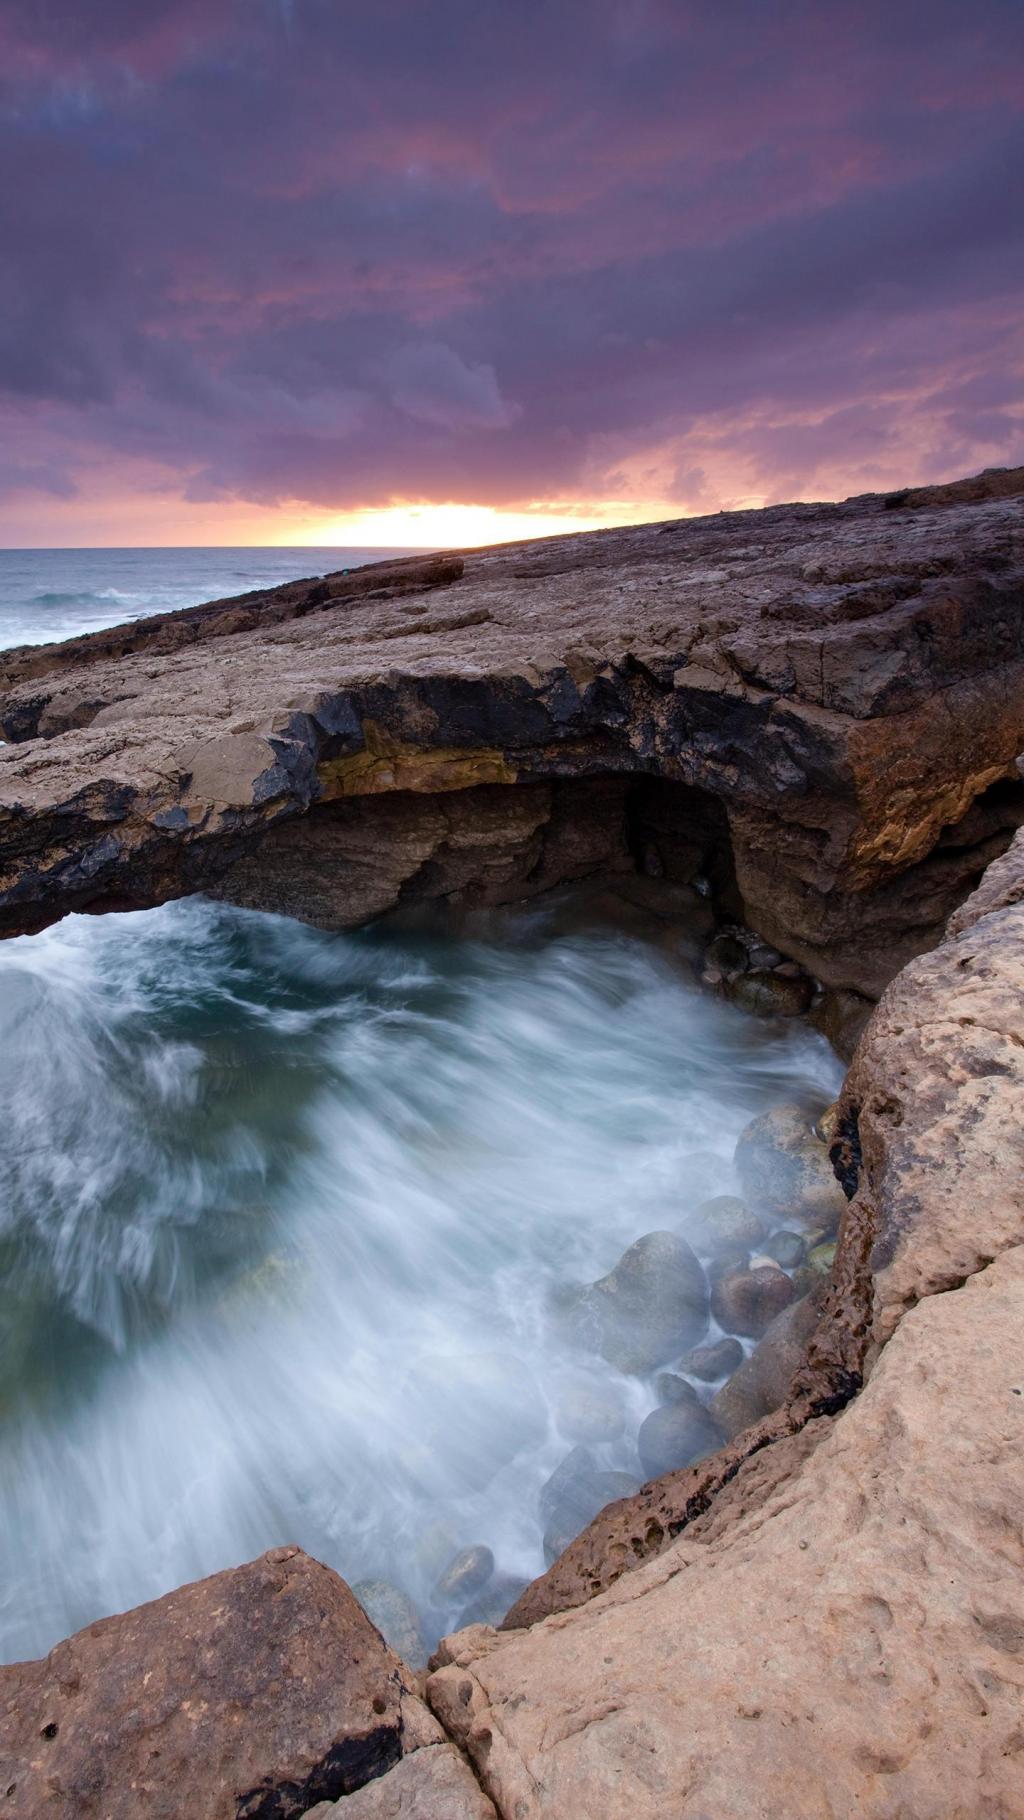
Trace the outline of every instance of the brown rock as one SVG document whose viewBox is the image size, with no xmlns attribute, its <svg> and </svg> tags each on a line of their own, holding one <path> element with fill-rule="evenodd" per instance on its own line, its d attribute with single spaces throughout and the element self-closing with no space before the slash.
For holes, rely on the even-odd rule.
<svg viewBox="0 0 1024 1820">
<path fill-rule="evenodd" d="M 817 1323 L 823 1298 L 820 1293 L 794 1301 L 773 1319 L 751 1356 L 741 1363 L 727 1382 L 716 1392 L 709 1405 L 709 1413 L 725 1436 L 730 1440 L 783 1404 Z"/>
<path fill-rule="evenodd" d="M 495 1810 L 464 1759 L 451 1744 L 445 1743 L 424 1747 L 407 1756 L 386 1776 L 369 1784 L 339 1803 L 321 1803 L 307 1813 L 304 1820 L 496 1820 Z"/>
<path fill-rule="evenodd" d="M 600 1354 L 621 1371 L 643 1375 L 672 1359 L 702 1336 L 707 1326 L 708 1289 L 703 1270 L 691 1247 L 673 1232 L 656 1232 L 645 1235 L 629 1247 L 609 1274 L 576 1294 L 563 1312 L 566 1325 L 577 1342 Z"/>
<path fill-rule="evenodd" d="M 136 1610 L 98 1622 L 57 1646 L 46 1659 L 0 1670 L 0 1771 L 7 1815 L 62 1820 L 139 1820 L 289 1820 L 319 1801 L 352 1793 L 399 1762 L 411 1733 L 439 1736 L 414 1696 L 408 1671 L 383 1643 L 341 1578 L 295 1548 L 279 1548 L 244 1566 L 189 1585 Z"/>
<path fill-rule="evenodd" d="M 482 1591 L 493 1575 L 495 1564 L 493 1552 L 484 1545 L 475 1545 L 463 1549 L 454 1556 L 440 1576 L 434 1590 L 435 1601 L 442 1604 L 454 1599 L 465 1600 Z"/>
<path fill-rule="evenodd" d="M 889 511 L 880 497 L 785 507 L 383 565 L 358 575 L 318 578 L 0 659 L 0 860 L 0 930 L 35 928 L 73 909 L 151 904 L 198 889 L 347 926 L 394 902 L 411 880 L 423 895 L 482 894 L 486 901 L 587 869 L 596 844 L 624 861 L 654 852 L 665 883 L 704 883 L 720 906 L 830 987 L 874 997 L 906 959 L 933 944 L 964 889 L 1005 846 L 1024 812 L 1014 761 L 1024 744 L 1020 474 L 996 497 L 971 490 L 920 512 Z M 510 802 L 510 837 L 473 862 L 474 791 L 567 783 L 621 788 L 618 815 L 588 817 L 581 851 L 571 818 L 528 837 Z M 373 863 L 373 830 L 388 798 L 403 797 L 405 864 Z M 454 853 L 435 830 L 444 797 Z M 535 876 L 523 848 L 544 845 Z"/>
<path fill-rule="evenodd" d="M 796 1293 L 790 1277 L 777 1265 L 765 1264 L 749 1269 L 729 1270 L 714 1283 L 711 1299 L 712 1312 L 716 1321 L 727 1332 L 756 1338 L 764 1334 L 772 1321 L 793 1301 Z"/>
<path fill-rule="evenodd" d="M 741 975 L 728 985 L 728 998 L 738 1007 L 755 1015 L 767 1017 L 783 1016 L 788 1017 L 800 1016 L 809 1009 L 814 986 L 808 976 L 787 977 L 780 972 L 756 969 Z"/>
</svg>

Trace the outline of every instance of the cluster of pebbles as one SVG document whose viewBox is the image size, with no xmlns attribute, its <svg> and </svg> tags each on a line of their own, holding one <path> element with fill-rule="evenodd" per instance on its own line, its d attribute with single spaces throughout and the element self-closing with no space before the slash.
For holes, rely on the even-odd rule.
<svg viewBox="0 0 1024 1820">
<path fill-rule="evenodd" d="M 642 1482 L 698 1461 L 782 1402 L 827 1283 L 845 1199 L 828 1160 L 831 1108 L 816 1116 L 801 1104 L 781 1104 L 749 1122 L 738 1139 L 733 1162 L 739 1193 L 719 1194 L 696 1205 L 682 1229 L 650 1232 L 635 1240 L 605 1277 L 561 1291 L 549 1312 L 560 1338 L 581 1359 L 580 1373 L 566 1377 L 554 1405 L 555 1426 L 570 1448 L 540 1489 L 537 1509 L 546 1561 L 552 1563 L 607 1503 L 637 1491 Z M 490 1547 L 480 1542 L 455 1551 L 438 1570 L 427 1627 L 453 1629 L 475 1622 L 498 1623 L 522 1590 L 525 1582 L 499 1570 Z M 378 1628 L 413 1667 L 422 1666 L 428 1654 L 421 1617 L 412 1601 L 388 1581 L 363 1581 L 353 1588 Z M 629 1432 L 628 1397 L 616 1394 L 614 1378 L 587 1376 L 587 1354 L 649 1390 L 656 1402 L 634 1433 Z M 701 1181 L 712 1159 L 696 1152 L 683 1163 L 684 1180 Z M 630 1460 L 633 1470 L 607 1464 L 607 1453 Z"/>
</svg>

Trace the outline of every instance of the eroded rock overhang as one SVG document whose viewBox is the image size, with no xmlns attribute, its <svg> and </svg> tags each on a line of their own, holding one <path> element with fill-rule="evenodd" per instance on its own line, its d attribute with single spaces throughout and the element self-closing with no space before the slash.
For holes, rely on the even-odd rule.
<svg viewBox="0 0 1024 1820">
<path fill-rule="evenodd" d="M 620 845 L 634 841 L 627 784 L 653 778 L 679 790 L 675 836 L 687 810 L 720 815 L 739 906 L 748 923 L 828 984 L 874 997 L 905 960 L 938 940 L 944 922 L 1022 819 L 1017 757 L 1024 746 L 1024 474 L 884 500 L 871 495 L 836 506 L 793 506 L 514 546 L 303 584 L 40 651 L 8 654 L 0 666 L 0 721 L 10 744 L 0 752 L 0 931 L 16 934 L 72 910 L 145 905 L 201 889 L 342 927 L 385 909 L 411 890 L 489 902 L 559 878 L 552 847 L 535 875 L 499 860 L 521 844 L 523 823 L 607 819 L 613 779 L 621 785 Z M 577 840 L 562 876 L 580 876 L 589 863 Z M 486 863 L 467 862 L 484 821 Z"/>
</svg>

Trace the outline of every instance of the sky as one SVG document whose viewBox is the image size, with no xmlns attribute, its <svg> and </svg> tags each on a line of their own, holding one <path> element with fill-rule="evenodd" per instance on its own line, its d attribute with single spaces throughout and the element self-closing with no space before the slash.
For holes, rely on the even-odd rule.
<svg viewBox="0 0 1024 1820">
<path fill-rule="evenodd" d="M 1024 4 L 1018 0 L 148 0 L 4 0 L 0 11 L 0 546 L 249 543 L 461 544 L 918 483 L 1024 460 Z"/>
</svg>

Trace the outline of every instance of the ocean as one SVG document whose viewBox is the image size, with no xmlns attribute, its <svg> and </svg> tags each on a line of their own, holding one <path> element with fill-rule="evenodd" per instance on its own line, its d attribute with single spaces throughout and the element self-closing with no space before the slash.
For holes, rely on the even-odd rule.
<svg viewBox="0 0 1024 1820">
<path fill-rule="evenodd" d="M 248 546 L 244 547 L 48 549 L 0 549 L 0 648 L 55 642 L 154 614 L 367 562 L 417 553 L 406 549 L 378 548 Z"/>
</svg>

